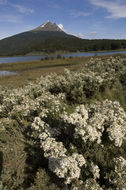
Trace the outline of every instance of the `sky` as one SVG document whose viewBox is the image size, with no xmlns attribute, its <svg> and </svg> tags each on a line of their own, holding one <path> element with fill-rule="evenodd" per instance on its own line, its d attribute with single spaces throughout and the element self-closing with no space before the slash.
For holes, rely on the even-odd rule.
<svg viewBox="0 0 126 190">
<path fill-rule="evenodd" d="M 0 39 L 33 29 L 44 23 L 49 20 L 56 23 L 66 32 L 77 36 L 86 39 L 126 39 L 126 0 L 0 0 Z"/>
</svg>

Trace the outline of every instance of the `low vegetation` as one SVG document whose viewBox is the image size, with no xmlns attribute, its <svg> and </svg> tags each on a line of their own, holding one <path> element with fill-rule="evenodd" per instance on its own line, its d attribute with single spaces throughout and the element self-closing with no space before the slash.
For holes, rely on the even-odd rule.
<svg viewBox="0 0 126 190">
<path fill-rule="evenodd" d="M 44 57 L 46 58 L 36 61 L 30 61 L 24 62 L 0 64 L 0 70 L 3 71 L 13 71 L 18 73 L 18 75 L 14 76 L 6 76 L 0 77 L 0 85 L 5 86 L 9 86 L 12 88 L 18 87 L 28 83 L 30 81 L 35 81 L 36 78 L 42 76 L 40 75 L 44 75 L 44 76 L 50 73 L 54 72 L 58 74 L 60 74 L 64 72 L 64 68 L 67 68 L 71 70 L 75 70 L 79 69 L 86 63 L 91 59 L 86 57 L 80 58 L 65 58 L 64 60 L 64 57 L 60 58 L 53 58 L 52 60 L 52 57 Z"/>
<path fill-rule="evenodd" d="M 80 59 L 79 70 L 76 69 L 75 59 L 71 59 L 72 69 L 65 69 L 64 73 L 54 73 L 39 77 L 36 81 L 30 83 L 22 87 L 11 89 L 1 86 L 0 89 L 0 144 L 1 148 L 0 155 L 0 160 L 1 164 L 0 171 L 0 189 L 5 190 L 54 190 L 124 190 L 126 186 L 126 81 L 126 56 L 122 56 L 87 58 L 85 62 Z M 23 72 L 23 67 L 26 67 L 25 63 L 20 66 L 18 71 Z M 17 62 L 13 68 L 18 68 Z M 38 64 L 43 64 L 41 60 Z M 9 64 L 5 66 L 9 68 Z M 57 60 L 50 60 L 52 62 Z"/>
</svg>

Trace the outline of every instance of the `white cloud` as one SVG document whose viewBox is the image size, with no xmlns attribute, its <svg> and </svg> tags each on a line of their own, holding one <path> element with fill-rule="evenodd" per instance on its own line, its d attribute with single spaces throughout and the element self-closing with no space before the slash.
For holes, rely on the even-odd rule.
<svg viewBox="0 0 126 190">
<path fill-rule="evenodd" d="M 92 4 L 98 7 L 99 7 L 103 8 L 107 10 L 109 14 L 109 15 L 105 17 L 107 18 L 118 18 L 116 19 L 121 18 L 126 18 L 126 3 L 123 2 L 119 0 L 115 1 L 109 0 L 111 1 L 106 0 L 108 1 L 102 0 L 89 0 L 91 3 Z"/>
<path fill-rule="evenodd" d="M 96 31 L 93 31 L 84 35 L 88 38 L 92 38 L 91 39 L 96 37 L 97 33 Z"/>
<path fill-rule="evenodd" d="M 21 13 L 31 14 L 34 13 L 34 10 L 29 8 L 24 7 L 20 5 L 14 4 L 10 4 L 12 8 L 13 6 L 15 8 Z"/>
<path fill-rule="evenodd" d="M 27 14 L 31 14 L 35 12 L 34 9 L 29 8 L 22 6 L 18 4 L 11 3 L 7 0 L 0 0 L 0 5 L 4 6 L 4 5 L 15 8 L 18 12 Z"/>
<path fill-rule="evenodd" d="M 91 13 L 81 11 L 75 10 L 71 10 L 70 9 L 69 14 L 75 18 L 82 17 L 86 17 L 90 15 Z"/>
<path fill-rule="evenodd" d="M 80 32 L 77 36 L 81 38 L 85 37 L 83 36 L 85 35 L 81 33 Z"/>
<path fill-rule="evenodd" d="M 97 34 L 98 33 L 94 31 L 89 33 L 84 34 L 80 32 L 81 33 L 76 34 L 74 33 L 70 33 L 70 34 L 80 38 L 86 38 L 91 39 L 95 38 L 95 37 Z"/>
<path fill-rule="evenodd" d="M 18 16 L 12 15 L 0 15 L 0 22 L 4 22 L 15 23 L 23 23 L 22 18 Z"/>
<path fill-rule="evenodd" d="M 92 32 L 84 34 L 82 33 L 80 33 L 76 35 L 74 34 L 76 36 L 80 38 L 91 38 L 92 39 L 93 37 L 94 39 L 97 34 L 97 32 L 96 31 L 92 31 Z"/>
<path fill-rule="evenodd" d="M 97 32 L 96 31 L 92 31 L 94 32 L 89 32 L 91 33 L 88 35 L 93 36 L 97 35 Z"/>
</svg>

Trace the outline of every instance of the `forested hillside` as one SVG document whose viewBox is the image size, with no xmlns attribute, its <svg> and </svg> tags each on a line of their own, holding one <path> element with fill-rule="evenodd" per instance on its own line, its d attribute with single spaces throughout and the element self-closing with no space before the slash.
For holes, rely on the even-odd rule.
<svg viewBox="0 0 126 190">
<path fill-rule="evenodd" d="M 67 51 L 71 52 L 82 51 L 98 51 L 111 50 L 126 49 L 126 40 L 111 40 L 103 39 L 91 40 L 81 39 L 71 35 L 69 35 L 64 32 L 53 31 L 28 31 L 30 32 L 25 32 L 11 37 L 0 40 L 0 56 L 13 55 L 24 55 L 31 52 L 35 52 L 37 51 L 39 52 L 52 53 L 56 51 Z"/>
</svg>

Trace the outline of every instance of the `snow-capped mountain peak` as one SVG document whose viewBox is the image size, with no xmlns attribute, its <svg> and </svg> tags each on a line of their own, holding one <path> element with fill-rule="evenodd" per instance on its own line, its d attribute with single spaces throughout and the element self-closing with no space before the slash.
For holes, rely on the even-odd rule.
<svg viewBox="0 0 126 190">
<path fill-rule="evenodd" d="M 33 30 L 36 31 L 53 31 L 57 32 L 55 31 L 59 32 L 63 32 L 64 31 L 60 28 L 62 27 L 60 27 L 55 23 L 53 23 L 48 20 L 48 21 L 38 27 Z"/>
</svg>

